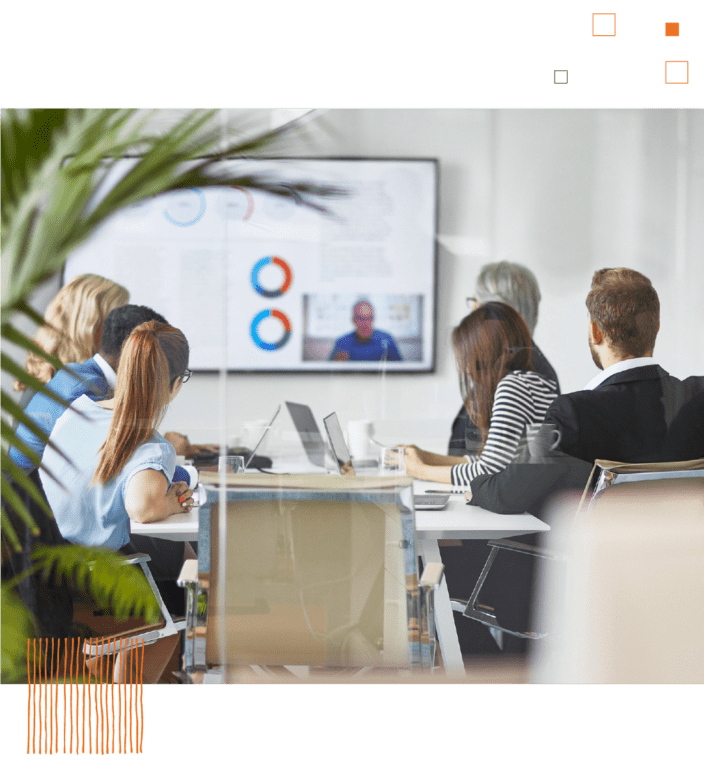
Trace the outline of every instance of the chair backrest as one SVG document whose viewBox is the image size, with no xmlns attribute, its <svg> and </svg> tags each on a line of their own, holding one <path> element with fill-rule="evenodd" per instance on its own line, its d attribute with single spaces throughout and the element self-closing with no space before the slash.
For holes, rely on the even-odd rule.
<svg viewBox="0 0 704 768">
<path fill-rule="evenodd" d="M 598 501 L 604 491 L 614 486 L 626 483 L 694 478 L 704 478 L 704 458 L 677 462 L 641 463 L 625 463 L 599 459 L 595 461 L 593 469 L 583 493 L 575 518 L 575 522 L 581 522 L 584 513 L 589 512 Z M 597 479 L 592 491 L 592 485 L 594 474 L 598 473 Z"/>
<path fill-rule="evenodd" d="M 701 577 L 704 558 L 704 477 L 699 469 L 698 476 L 649 478 L 638 482 L 620 482 L 607 487 L 589 514 L 584 516 L 576 536 L 574 531 L 556 546 L 565 546 L 570 555 L 570 577 L 563 597 L 564 584 L 550 583 L 551 576 L 545 568 L 545 581 L 541 586 L 548 618 L 560 631 L 560 642 L 541 650 L 542 657 L 536 659 L 536 681 L 579 683 L 704 683 L 704 667 L 701 662 L 701 638 L 704 633 L 704 581 Z M 650 474 L 640 470 L 641 478 Z"/>
<path fill-rule="evenodd" d="M 678 462 L 641 463 L 626 463 L 601 460 L 594 462 L 601 471 L 592 499 L 596 497 L 609 487 L 620 483 L 663 479 L 668 478 L 672 479 L 681 478 L 704 477 L 704 458 Z"/>
<path fill-rule="evenodd" d="M 209 503 L 202 513 L 210 516 L 210 588 L 206 642 L 206 663 L 222 667 L 244 665 L 296 665 L 342 667 L 370 666 L 421 667 L 420 608 L 411 479 L 308 475 L 270 476 L 239 475 L 228 478 L 224 504 L 218 503 L 219 489 L 207 484 L 218 476 L 202 477 L 209 491 Z"/>
</svg>

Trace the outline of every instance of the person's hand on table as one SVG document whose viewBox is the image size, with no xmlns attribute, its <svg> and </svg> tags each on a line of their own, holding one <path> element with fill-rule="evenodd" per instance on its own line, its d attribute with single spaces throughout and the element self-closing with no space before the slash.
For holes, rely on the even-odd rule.
<svg viewBox="0 0 704 768">
<path fill-rule="evenodd" d="M 200 453 L 219 453 L 220 449 L 219 444 L 191 444 L 190 449 L 191 455 L 187 455 L 187 458 L 193 458 L 197 457 Z"/>
<path fill-rule="evenodd" d="M 170 508 L 172 514 L 190 512 L 194 504 L 193 495 L 193 491 L 188 488 L 188 484 L 184 481 L 178 481 L 173 483 L 171 488 L 167 494 Z"/>
<path fill-rule="evenodd" d="M 336 361 L 345 361 L 349 360 L 349 353 L 346 351 L 340 351 L 335 354 L 333 360 Z"/>
<path fill-rule="evenodd" d="M 465 502 L 470 503 L 472 499 L 472 491 L 470 490 L 464 493 Z"/>
<path fill-rule="evenodd" d="M 448 484 L 452 483 L 451 465 L 440 462 L 444 457 L 421 449 L 415 445 L 401 445 L 404 450 L 407 475 L 420 480 Z M 464 461 L 463 457 L 458 461 Z"/>
<path fill-rule="evenodd" d="M 183 456 L 188 459 L 194 458 L 203 453 L 219 453 L 219 444 L 191 444 L 186 436 L 176 432 L 167 432 L 164 436 L 175 448 L 177 455 Z"/>
<path fill-rule="evenodd" d="M 406 468 L 406 474 L 417 479 L 427 479 L 426 474 L 427 466 L 423 458 L 424 453 L 421 449 L 414 445 L 401 445 L 404 449 Z"/>
</svg>

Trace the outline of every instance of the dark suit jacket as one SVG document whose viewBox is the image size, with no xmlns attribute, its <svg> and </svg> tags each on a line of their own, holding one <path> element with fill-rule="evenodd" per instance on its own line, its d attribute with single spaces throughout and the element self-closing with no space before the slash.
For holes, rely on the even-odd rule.
<svg viewBox="0 0 704 768">
<path fill-rule="evenodd" d="M 479 429 L 472 421 L 463 403 L 452 425 L 450 441 L 448 447 L 448 455 L 456 455 L 460 456 L 477 452 L 481 443 L 481 434 Z M 532 350 L 531 359 L 536 372 L 556 382 L 558 395 L 560 393 L 559 382 L 554 369 L 536 344 L 532 341 Z"/>
<path fill-rule="evenodd" d="M 498 474 L 480 476 L 471 481 L 472 503 L 495 512 L 511 514 L 526 511 L 539 515 L 545 502 L 555 491 L 584 488 L 595 459 L 603 459 L 626 462 L 674 461 L 699 458 L 704 446 L 701 427 L 704 418 L 704 377 L 691 377 L 682 381 L 670 375 L 659 366 L 652 365 L 614 374 L 593 390 L 585 390 L 559 396 L 549 408 L 545 418 L 545 425 L 554 425 L 560 432 L 559 450 L 551 453 L 538 451 L 538 458 L 530 458 L 529 452 Z"/>
<path fill-rule="evenodd" d="M 544 423 L 554 424 L 561 433 L 560 451 L 590 463 L 599 458 L 625 462 L 651 462 L 675 460 L 669 437 L 670 430 L 681 409 L 695 394 L 704 391 L 704 377 L 691 377 L 683 382 L 670 375 L 656 364 L 617 373 L 603 381 L 596 389 L 580 391 L 558 397 L 549 408 Z"/>
<path fill-rule="evenodd" d="M 593 390 L 580 391 L 558 397 L 547 411 L 544 429 L 517 461 L 499 473 L 479 476 L 471 481 L 472 503 L 495 512 L 511 514 L 528 511 L 539 517 L 543 516 L 548 499 L 556 492 L 570 490 L 578 492 L 584 488 L 596 458 L 627 462 L 675 461 L 704 457 L 704 393 L 704 377 L 692 377 L 682 382 L 655 364 L 614 374 Z M 499 623 L 510 629 L 524 630 L 528 625 L 533 630 L 545 631 L 545 627 L 534 627 L 529 620 L 530 594 L 533 576 L 534 558 L 501 552 L 502 564 L 482 593 L 484 601 L 495 606 Z M 561 433 L 560 451 L 541 450 L 543 445 L 550 446 L 550 423 L 555 425 Z M 539 536 L 521 537 L 527 543 L 539 543 Z M 547 434 L 548 441 L 540 443 Z"/>
</svg>

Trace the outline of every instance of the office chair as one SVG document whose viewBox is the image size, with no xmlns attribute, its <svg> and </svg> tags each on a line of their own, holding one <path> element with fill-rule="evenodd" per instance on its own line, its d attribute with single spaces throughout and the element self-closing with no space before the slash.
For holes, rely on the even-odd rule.
<svg viewBox="0 0 704 768">
<path fill-rule="evenodd" d="M 39 534 L 35 536 L 27 525 L 16 514 L 5 498 L 2 505 L 20 539 L 20 551 L 16 551 L 7 543 L 9 569 L 15 577 L 25 573 L 25 577 L 17 586 L 18 594 L 34 618 L 35 628 L 38 637 L 71 637 L 81 633 L 74 621 L 74 590 L 71 584 L 53 582 L 37 571 L 32 571 L 32 550 L 38 544 L 61 546 L 69 544 L 61 534 L 54 518 L 43 511 L 31 493 L 21 485 L 10 480 L 12 489 L 31 514 L 39 529 Z M 100 656 L 112 655 L 120 640 L 136 639 L 139 644 L 149 645 L 164 637 L 172 636 L 185 628 L 185 619 L 174 621 L 163 601 L 147 563 L 150 559 L 150 555 L 137 553 L 124 559 L 123 565 L 137 565 L 141 568 L 160 607 L 162 620 L 146 626 L 142 619 L 127 619 L 118 624 L 113 616 L 93 615 L 93 606 L 89 609 L 85 624 L 93 636 L 84 639 L 84 653 L 87 664 Z M 46 499 L 36 468 L 27 477 L 41 495 Z M 116 626 L 126 628 L 116 632 Z"/>
<path fill-rule="evenodd" d="M 301 475 L 274 476 L 230 475 L 226 489 L 214 486 L 219 476 L 200 475 L 208 490 L 208 502 L 200 508 L 198 566 L 193 560 L 185 564 L 180 579 L 188 594 L 185 668 L 193 681 L 196 673 L 218 668 L 221 680 L 232 676 L 238 668 L 306 667 L 336 670 L 384 668 L 432 671 L 435 655 L 433 594 L 442 581 L 442 564 L 428 564 L 419 580 L 417 564 L 411 478 L 395 478 Z M 197 626 L 198 596 L 207 589 L 208 612 L 205 630 Z M 196 638 L 205 634 L 205 665 L 196 664 Z M 223 517 L 219 518 L 219 493 L 224 494 Z"/>
<path fill-rule="evenodd" d="M 704 668 L 701 663 L 704 622 L 704 581 L 701 577 L 704 554 L 704 470 L 678 469 L 665 473 L 652 473 L 641 468 L 637 482 L 632 477 L 609 484 L 599 495 L 588 514 L 579 521 L 579 535 L 564 530 L 563 540 L 555 543 L 570 552 L 569 578 L 556 583 L 549 569 L 543 572 L 538 604 L 542 619 L 559 628 L 559 642 L 536 644 L 532 664 L 534 681 L 557 683 L 669 683 L 704 683 Z M 560 537 L 560 531 L 553 530 L 549 536 Z"/>
<path fill-rule="evenodd" d="M 688 461 L 632 464 L 602 460 L 596 461 L 575 514 L 575 524 L 579 525 L 584 516 L 592 514 L 598 505 L 602 495 L 610 489 L 621 484 L 648 481 L 657 482 L 668 481 L 667 490 L 677 494 L 679 486 L 668 484 L 673 481 L 704 479 L 704 458 Z M 516 631 L 502 626 L 498 621 L 493 607 L 478 603 L 480 593 L 499 551 L 506 550 L 545 560 L 564 563 L 568 560 L 563 553 L 518 542 L 507 540 L 489 540 L 490 552 L 469 600 L 450 600 L 453 610 L 486 626 L 494 632 L 502 632 L 529 640 L 543 639 L 549 636 L 547 632 Z M 642 493 L 652 492 L 653 486 L 648 485 Z M 597 481 L 593 485 L 593 477 L 598 473 Z"/>
</svg>

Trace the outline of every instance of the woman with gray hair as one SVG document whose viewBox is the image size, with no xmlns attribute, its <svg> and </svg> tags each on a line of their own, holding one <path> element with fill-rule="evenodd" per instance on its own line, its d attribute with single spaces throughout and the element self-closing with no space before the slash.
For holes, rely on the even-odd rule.
<svg viewBox="0 0 704 768">
<path fill-rule="evenodd" d="M 522 265 L 501 261 L 483 266 L 476 280 L 475 295 L 467 298 L 468 309 L 472 311 L 480 305 L 490 301 L 496 301 L 504 303 L 516 310 L 525 322 L 532 338 L 538 318 L 538 308 L 541 297 L 537 281 L 532 271 Z M 471 420 L 463 404 L 453 423 L 448 450 L 449 455 L 457 456 L 476 452 L 481 444 L 481 435 L 479 430 Z M 532 361 L 536 372 L 556 382 L 558 395 L 560 393 L 559 382 L 554 369 L 534 342 L 532 341 Z"/>
</svg>

